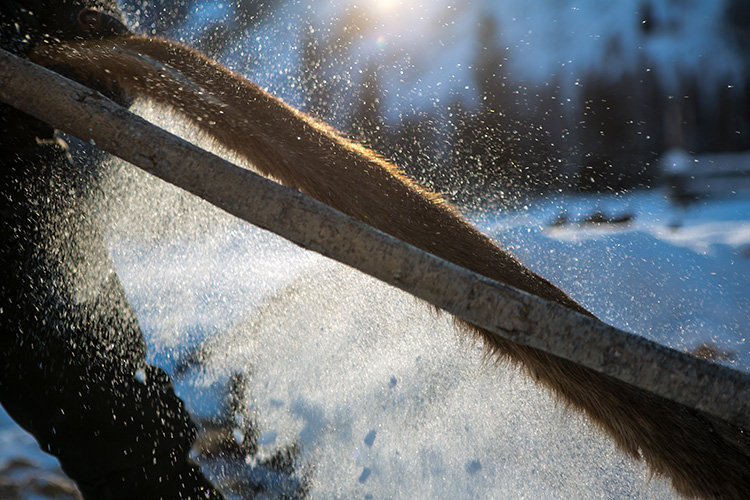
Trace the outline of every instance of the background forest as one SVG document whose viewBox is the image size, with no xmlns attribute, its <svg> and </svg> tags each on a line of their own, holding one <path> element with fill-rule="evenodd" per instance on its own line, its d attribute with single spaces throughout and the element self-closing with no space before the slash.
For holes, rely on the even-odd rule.
<svg viewBox="0 0 750 500">
<path fill-rule="evenodd" d="M 211 55 L 280 96 L 370 145 L 413 175 L 464 204 L 513 202 L 527 194 L 562 189 L 610 191 L 655 185 L 660 179 L 659 157 L 676 147 L 693 154 L 750 150 L 750 4 L 741 0 L 627 0 L 615 4 L 586 0 L 476 1 L 459 3 L 437 0 L 425 6 L 410 0 L 327 2 L 280 0 L 223 2 L 192 0 L 125 1 L 131 23 L 142 32 L 177 38 Z"/>
</svg>

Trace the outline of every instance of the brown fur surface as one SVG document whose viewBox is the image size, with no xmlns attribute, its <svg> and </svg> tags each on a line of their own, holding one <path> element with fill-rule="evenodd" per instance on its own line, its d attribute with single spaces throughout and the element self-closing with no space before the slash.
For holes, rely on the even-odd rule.
<svg viewBox="0 0 750 500">
<path fill-rule="evenodd" d="M 393 166 L 359 144 L 344 139 L 331 128 L 291 108 L 248 81 L 195 52 L 172 42 L 149 38 L 130 36 L 107 40 L 38 46 L 31 58 L 40 64 L 70 66 L 82 81 L 115 87 L 175 108 L 222 145 L 243 156 L 261 172 L 396 237 L 461 266 L 582 313 L 593 316 L 547 280 L 532 272 L 457 215 L 441 198 L 417 185 Z M 496 355 L 519 365 L 531 377 L 549 389 L 570 407 L 582 412 L 611 436 L 617 445 L 633 458 L 645 460 L 654 473 L 669 476 L 676 491 L 684 496 L 728 500 L 748 498 L 750 494 L 750 434 L 727 423 L 560 358 L 506 340 L 462 321 L 460 326 L 481 339 Z"/>
</svg>

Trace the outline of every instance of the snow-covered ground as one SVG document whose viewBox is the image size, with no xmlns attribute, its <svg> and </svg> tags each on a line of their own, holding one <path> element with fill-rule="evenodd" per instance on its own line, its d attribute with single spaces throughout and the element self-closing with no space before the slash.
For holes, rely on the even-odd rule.
<svg viewBox="0 0 750 500">
<path fill-rule="evenodd" d="M 181 380 L 181 391 L 199 414 L 217 412 L 227 379 L 237 373 L 247 374 L 246 397 L 260 433 L 261 456 L 296 444 L 300 450 L 299 463 L 310 471 L 311 498 L 613 498 L 671 498 L 670 488 L 616 452 L 583 418 L 566 414 L 545 394 L 512 370 L 487 362 L 480 347 L 454 333 L 451 322 L 405 294 L 253 228 L 229 222 L 213 234 L 202 229 L 197 240 L 114 243 L 115 260 L 151 340 L 153 360 L 169 365 L 170 355 L 183 349 L 191 331 L 204 340 L 203 365 Z M 683 208 L 672 205 L 661 191 L 611 196 L 563 196 L 538 202 L 517 212 L 474 214 L 475 223 L 513 250 L 523 261 L 557 283 L 606 321 L 679 349 L 692 349 L 711 342 L 737 367 L 750 370 L 748 290 L 750 271 L 750 199 L 711 200 Z M 611 217 L 632 215 L 628 224 L 593 225 L 580 222 L 598 210 Z M 571 221 L 566 226 L 548 227 L 563 212 Z"/>
<path fill-rule="evenodd" d="M 669 486 L 623 456 L 582 417 L 566 413 L 546 394 L 512 370 L 485 360 L 481 347 L 455 333 L 448 319 L 399 291 L 254 228 L 219 215 L 198 203 L 186 202 L 170 216 L 174 227 L 159 235 L 134 232 L 125 217 L 112 230 L 111 245 L 116 266 L 148 338 L 151 360 L 171 370 L 190 350 L 203 345 L 203 362 L 178 379 L 178 390 L 199 417 L 217 415 L 225 404 L 227 379 L 241 372 L 247 379 L 245 398 L 259 435 L 260 453 L 246 468 L 279 450 L 297 446 L 297 463 L 313 498 L 673 498 Z M 562 196 L 535 202 L 517 212 L 472 214 L 472 219 L 530 266 L 557 283 L 604 320 L 679 349 L 693 349 L 703 343 L 713 343 L 732 365 L 750 372 L 750 350 L 746 341 L 750 324 L 750 199 L 714 199 L 683 208 L 671 204 L 662 191 L 616 195 Z M 0 463 L 24 456 L 49 469 L 55 464 L 4 416 L 0 423 Z M 611 217 L 631 215 L 629 223 L 592 225 L 582 221 L 598 210 Z M 131 220 L 148 229 L 155 207 L 150 204 Z M 565 213 L 568 224 L 550 226 Z"/>
<path fill-rule="evenodd" d="M 692 350 L 704 343 L 712 343 L 730 358 L 727 362 L 742 370 L 750 371 L 750 349 L 747 338 L 750 331 L 749 285 L 750 267 L 750 200 L 736 197 L 701 201 L 685 206 L 674 205 L 663 190 L 607 196 L 570 196 L 547 200 L 513 214 L 492 214 L 477 220 L 482 227 L 501 241 L 531 267 L 557 283 L 598 316 L 611 324 L 681 350 Z M 609 218 L 633 216 L 631 221 L 621 224 L 587 224 L 584 220 L 599 211 Z M 549 226 L 562 215 L 566 215 L 570 223 L 554 227 Z"/>
</svg>

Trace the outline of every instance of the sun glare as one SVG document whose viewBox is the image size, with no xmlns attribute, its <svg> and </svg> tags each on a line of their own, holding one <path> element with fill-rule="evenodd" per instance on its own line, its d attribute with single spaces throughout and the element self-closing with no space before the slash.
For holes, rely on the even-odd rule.
<svg viewBox="0 0 750 500">
<path fill-rule="evenodd" d="M 401 0 L 372 0 L 370 3 L 370 8 L 378 14 L 383 15 L 395 13 L 397 11 L 402 8 L 405 2 Z"/>
<path fill-rule="evenodd" d="M 413 14 L 415 10 L 424 8 L 414 0 L 367 0 L 359 4 L 375 17 L 384 22 L 388 23 L 400 20 L 400 16 Z"/>
<path fill-rule="evenodd" d="M 365 0 L 358 5 L 366 11 L 371 24 L 371 28 L 376 35 L 375 46 L 382 51 L 394 37 L 399 38 L 408 33 L 424 28 L 425 17 L 422 5 L 414 0 Z"/>
</svg>

